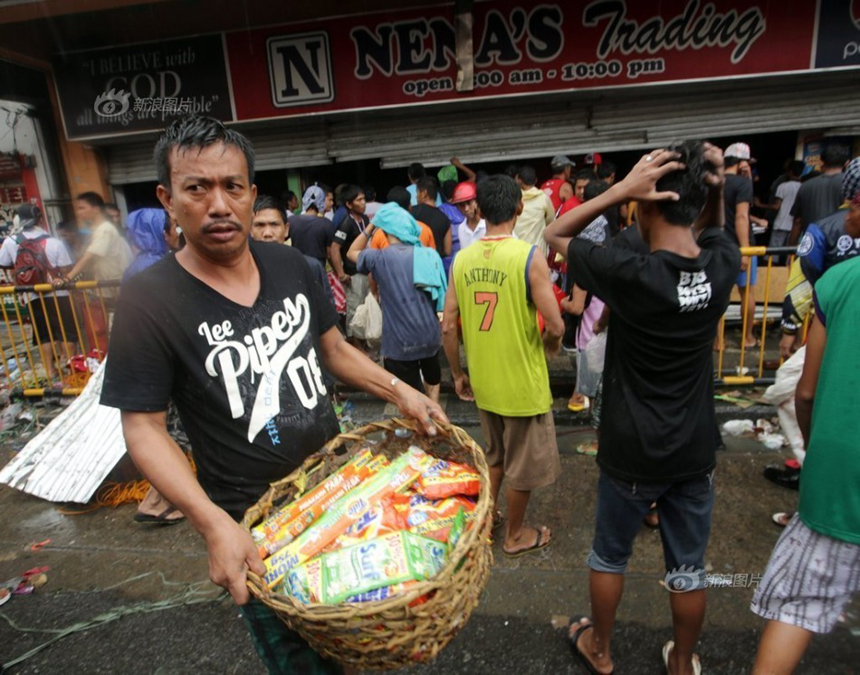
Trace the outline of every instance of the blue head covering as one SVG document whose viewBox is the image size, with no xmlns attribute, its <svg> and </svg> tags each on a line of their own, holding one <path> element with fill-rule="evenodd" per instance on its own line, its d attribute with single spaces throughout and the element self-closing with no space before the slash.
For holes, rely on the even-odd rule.
<svg viewBox="0 0 860 675">
<path fill-rule="evenodd" d="M 398 239 L 405 244 L 421 246 L 420 239 L 421 229 L 417 222 L 410 213 L 394 202 L 388 202 L 378 209 L 373 218 L 372 224 Z"/>
<path fill-rule="evenodd" d="M 126 225 L 128 241 L 137 252 L 135 259 L 127 269 L 123 277 L 123 281 L 141 272 L 165 256 L 168 252 L 168 248 L 164 238 L 164 228 L 166 221 L 166 213 L 163 209 L 145 208 L 134 211 L 129 214 Z"/>
</svg>

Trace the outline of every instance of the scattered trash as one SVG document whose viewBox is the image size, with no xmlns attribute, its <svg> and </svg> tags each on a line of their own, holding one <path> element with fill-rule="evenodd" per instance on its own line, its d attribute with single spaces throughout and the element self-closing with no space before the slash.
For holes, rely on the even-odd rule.
<svg viewBox="0 0 860 675">
<path fill-rule="evenodd" d="M 570 622 L 570 617 L 563 615 L 553 615 L 551 618 L 551 626 L 555 629 L 567 628 Z"/>
<path fill-rule="evenodd" d="M 0 426 L 2 429 L 6 429 L 14 425 L 19 415 L 22 413 L 23 405 L 19 400 L 7 406 L 0 415 Z"/>
<path fill-rule="evenodd" d="M 11 592 L 6 588 L 0 588 L 0 606 L 6 603 L 11 597 Z"/>
<path fill-rule="evenodd" d="M 758 436 L 758 440 L 769 450 L 777 450 L 787 445 L 787 439 L 781 433 L 764 433 Z"/>
<path fill-rule="evenodd" d="M 723 424 L 722 428 L 725 433 L 735 436 L 754 433 L 755 427 L 753 421 L 736 419 L 737 420 L 729 420 Z"/>
<path fill-rule="evenodd" d="M 53 541 L 49 538 L 41 542 L 35 542 L 31 543 L 30 548 L 29 546 L 31 552 L 37 552 L 41 550 L 45 546 Z"/>
<path fill-rule="evenodd" d="M 4 582 L 0 582 L 0 597 L 2 597 L 2 591 L 6 591 L 6 595 L 27 595 L 32 593 L 38 588 L 46 584 L 48 580 L 46 573 L 50 568 L 46 566 L 29 569 L 20 576 L 12 578 Z M 8 597 L 4 600 L 0 600 L 0 605 L 4 602 L 8 601 Z"/>
</svg>

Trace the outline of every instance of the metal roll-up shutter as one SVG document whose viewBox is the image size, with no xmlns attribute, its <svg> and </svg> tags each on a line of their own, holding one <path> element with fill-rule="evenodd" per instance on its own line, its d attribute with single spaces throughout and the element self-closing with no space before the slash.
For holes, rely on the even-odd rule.
<svg viewBox="0 0 860 675">
<path fill-rule="evenodd" d="M 105 153 L 108 167 L 108 182 L 113 185 L 118 185 L 156 180 L 156 171 L 153 156 L 155 141 L 155 136 L 148 140 L 122 144 L 109 147 Z"/>
</svg>

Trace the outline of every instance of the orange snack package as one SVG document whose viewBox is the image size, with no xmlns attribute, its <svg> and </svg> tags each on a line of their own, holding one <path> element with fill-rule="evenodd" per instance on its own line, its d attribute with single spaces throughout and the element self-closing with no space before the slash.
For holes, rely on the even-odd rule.
<svg viewBox="0 0 860 675">
<path fill-rule="evenodd" d="M 438 500 L 457 495 L 478 496 L 480 489 L 480 477 L 478 473 L 466 465 L 444 460 L 436 460 L 430 468 L 422 474 L 418 482 L 418 492 L 432 500 Z"/>
<path fill-rule="evenodd" d="M 407 524 L 409 531 L 443 542 L 447 542 L 449 533 L 461 509 L 465 512 L 466 524 L 469 527 L 477 504 L 469 498 L 458 495 L 444 499 L 435 501 L 428 500 L 422 496 L 416 494 L 411 498 L 409 514 L 407 518 Z"/>
</svg>

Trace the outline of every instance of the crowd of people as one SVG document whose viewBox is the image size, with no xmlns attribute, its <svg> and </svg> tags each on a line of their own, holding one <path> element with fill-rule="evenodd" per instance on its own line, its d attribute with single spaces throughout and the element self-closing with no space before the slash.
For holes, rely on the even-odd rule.
<svg viewBox="0 0 860 675">
<path fill-rule="evenodd" d="M 612 633 L 634 540 L 643 520 L 661 531 L 674 635 L 662 648 L 668 673 L 700 673 L 703 666 L 694 651 L 705 621 L 705 555 L 710 533 L 719 434 L 713 402 L 715 337 L 734 287 L 741 289 L 747 321 L 740 348 L 754 346 L 756 261 L 739 250 L 755 242 L 755 224 L 768 224 L 773 247 L 799 246 L 785 299 L 781 349 L 788 360 L 806 357 L 797 375 L 796 421 L 802 440 L 797 463 L 765 470 L 768 479 L 796 486 L 803 462 L 800 510 L 779 523 L 785 527 L 751 608 L 768 620 L 754 665 L 755 673 L 789 673 L 797 665 L 812 634 L 831 631 L 860 578 L 860 474 L 852 431 L 860 365 L 850 340 L 859 318 L 860 261 L 846 262 L 860 251 L 860 158 L 851 161 L 839 148 L 825 152 L 823 173 L 803 181 L 804 166 L 790 161 L 765 202 L 753 195 L 755 160 L 747 143 L 734 143 L 723 149 L 694 140 L 649 152 L 622 178 L 612 162 L 595 154 L 580 168 L 565 154 L 551 158 L 551 175 L 542 182 L 532 165 L 512 166 L 497 176 L 471 170 L 456 158 L 435 178 L 416 162 L 379 202 L 372 187 L 312 184 L 300 196 L 256 194 L 253 149 L 245 137 L 214 119 L 190 116 L 167 127 L 155 146 L 160 209 L 142 209 L 127 216 L 125 240 L 97 194 L 77 196 L 78 227 L 63 226 L 61 243 L 39 228 L 39 210 L 21 208 L 22 234 L 2 244 L 0 264 L 10 264 L 26 240 L 44 243 L 56 291 L 88 271 L 98 279 L 121 278 L 101 402 L 120 409 L 129 453 L 155 488 L 139 520 L 171 523 L 184 515 L 207 542 L 212 580 L 228 589 L 242 610 L 259 654 L 271 672 L 340 672 L 247 593 L 246 572 L 264 572 L 251 538 L 236 523 L 272 482 L 289 473 L 339 430 L 332 406 L 333 384 L 339 381 L 393 403 L 430 435 L 446 417 L 439 403 L 444 354 L 457 396 L 478 406 L 494 502 L 493 529 L 505 556 L 516 557 L 543 550 L 553 542 L 550 528 L 527 518 L 530 495 L 556 481 L 561 473 L 546 358 L 566 349 L 579 373 L 569 409 L 591 411 L 599 441 L 578 450 L 595 457 L 600 470 L 593 544 L 588 559 L 591 612 L 572 621 L 568 636 L 577 659 L 591 673 L 612 673 Z M 168 429 L 168 407 L 174 405 L 193 449 L 196 477 Z M 361 324 L 370 311 L 381 311 L 380 351 L 367 342 Z M 797 329 L 809 312 L 815 315 L 806 347 L 798 351 Z M 82 224 L 92 232 L 88 243 L 80 243 Z"/>
</svg>

